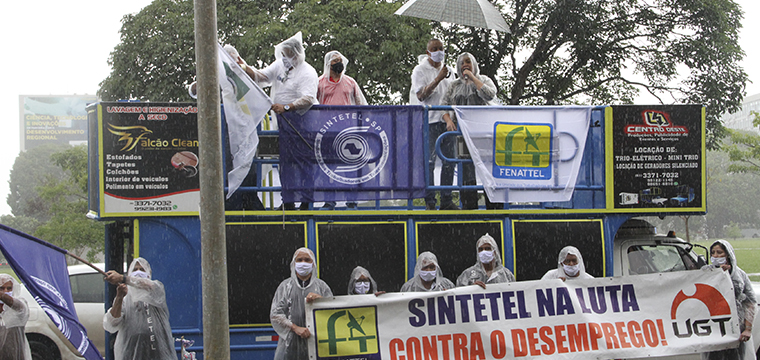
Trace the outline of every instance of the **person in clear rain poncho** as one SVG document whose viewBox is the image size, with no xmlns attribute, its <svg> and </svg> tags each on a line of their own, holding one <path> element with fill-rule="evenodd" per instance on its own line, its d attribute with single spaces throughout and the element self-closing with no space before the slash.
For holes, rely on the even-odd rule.
<svg viewBox="0 0 760 360">
<path fill-rule="evenodd" d="M 14 278 L 7 274 L 0 274 L 0 360 L 31 360 L 31 354 L 28 342 L 25 333 L 25 327 L 29 317 L 29 309 L 26 300 L 19 296 L 20 288 L 18 284 Z"/>
<path fill-rule="evenodd" d="M 437 257 L 432 253 L 427 251 L 420 254 L 417 259 L 414 272 L 414 277 L 406 282 L 401 288 L 400 292 L 414 292 L 437 291 L 441 291 L 455 288 L 454 284 L 443 276 L 443 272 L 438 264 Z"/>
<path fill-rule="evenodd" d="M 349 62 L 347 58 L 338 51 L 330 51 L 325 55 L 323 73 L 318 80 L 317 98 L 320 104 L 327 105 L 367 105 L 367 101 L 357 83 L 353 78 L 345 74 L 347 66 Z"/>
<path fill-rule="evenodd" d="M 572 246 L 566 246 L 560 251 L 558 259 L 558 268 L 550 270 L 542 277 L 542 280 L 551 279 L 560 279 L 564 281 L 569 280 L 595 278 L 586 272 L 584 262 L 581 254 L 579 250 Z"/>
<path fill-rule="evenodd" d="M 374 294 L 379 295 L 377 284 L 368 270 L 360 266 L 356 266 L 353 270 L 350 277 L 348 285 L 347 294 L 350 295 Z"/>
<path fill-rule="evenodd" d="M 325 55 L 323 73 L 318 80 L 317 98 L 320 104 L 327 105 L 368 105 L 361 89 L 353 78 L 345 74 L 347 66 L 349 62 L 347 58 L 338 51 L 330 51 Z M 337 203 L 333 201 L 327 201 L 323 207 L 325 209 L 334 209 Z M 349 201 L 346 205 L 350 208 L 354 209 L 358 206 L 356 202 Z"/>
<path fill-rule="evenodd" d="M 302 115 L 314 105 L 318 104 L 317 98 L 318 79 L 316 70 L 305 61 L 305 55 L 301 31 L 292 37 L 275 46 L 275 61 L 262 70 L 257 70 L 247 65 L 241 57 L 238 62 L 243 69 L 261 88 L 271 86 L 270 97 L 274 103 L 271 108 L 278 115 L 285 112 L 294 111 Z M 284 210 L 295 210 L 295 203 L 283 203 Z M 300 206 L 301 211 L 309 209 L 309 204 L 304 202 Z M 280 173 L 280 177 L 287 175 Z"/>
<path fill-rule="evenodd" d="M 117 293 L 112 306 L 104 315 L 103 324 L 106 331 L 117 334 L 114 346 L 115 360 L 140 360 L 144 359 L 167 360 L 173 360 L 177 358 L 169 322 L 169 313 L 166 301 L 164 286 L 160 281 L 152 280 L 152 271 L 149 262 L 141 257 L 133 260 L 129 267 L 128 275 L 124 275 L 112 270 L 107 272 L 106 281 L 117 286 Z"/>
<path fill-rule="evenodd" d="M 489 77 L 480 74 L 477 61 L 472 54 L 466 52 L 459 55 L 457 59 L 457 72 L 458 78 L 452 82 L 441 101 L 441 105 L 495 105 L 496 89 L 494 83 Z M 476 190 L 461 190 L 460 195 L 463 209 L 478 209 L 478 196 Z M 462 166 L 462 185 L 477 185 L 473 162 L 464 162 Z M 457 130 L 455 111 L 448 111 L 441 117 L 450 129 Z M 487 200 L 487 207 L 491 207 Z"/>
<path fill-rule="evenodd" d="M 457 286 L 478 285 L 485 289 L 487 284 L 514 282 L 515 278 L 511 271 L 503 266 L 499 255 L 500 253 L 495 239 L 487 233 L 478 240 L 476 245 L 477 259 L 476 264 L 464 270 L 457 279 Z"/>
<path fill-rule="evenodd" d="M 724 240 L 716 240 L 710 247 L 711 261 L 711 265 L 706 265 L 702 268 L 720 268 L 728 273 L 732 282 L 736 301 L 737 317 L 739 321 L 741 333 L 739 339 L 739 347 L 706 353 L 702 353 L 702 359 L 709 360 L 732 360 L 755 359 L 754 346 L 752 335 L 752 331 L 754 319 L 756 312 L 756 297 L 748 275 L 737 265 L 737 260 L 732 245 Z"/>
<path fill-rule="evenodd" d="M 316 260 L 313 252 L 307 248 L 299 248 L 294 254 L 290 266 L 290 277 L 280 283 L 273 298 L 270 313 L 270 319 L 274 329 L 279 336 L 277 347 L 274 358 L 276 360 L 300 360 L 308 358 L 308 344 L 307 340 L 311 335 L 306 325 L 305 316 L 305 302 L 311 302 L 322 297 L 333 297 L 332 291 L 324 281 L 313 276 L 313 272 L 316 265 Z"/>
</svg>

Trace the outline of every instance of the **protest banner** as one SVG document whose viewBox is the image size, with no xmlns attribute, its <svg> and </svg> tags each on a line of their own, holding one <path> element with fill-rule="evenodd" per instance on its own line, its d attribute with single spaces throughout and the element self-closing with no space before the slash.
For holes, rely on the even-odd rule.
<svg viewBox="0 0 760 360">
<path fill-rule="evenodd" d="M 395 293 L 380 295 L 342 296 L 319 300 L 306 306 L 307 325 L 313 336 L 310 342 L 311 359 L 347 360 L 352 359 L 424 360 L 429 359 L 461 360 L 518 358 L 560 359 L 625 358 L 699 353 L 738 346 L 739 329 L 731 281 L 721 269 L 712 269 L 622 277 L 564 281 L 558 280 L 532 281 L 488 285 L 486 290 L 474 285 L 440 292 L 420 293 Z"/>
</svg>

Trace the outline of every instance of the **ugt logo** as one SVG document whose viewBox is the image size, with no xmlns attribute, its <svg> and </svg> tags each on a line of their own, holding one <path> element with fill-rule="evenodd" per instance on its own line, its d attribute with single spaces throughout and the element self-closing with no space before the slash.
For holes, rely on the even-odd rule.
<svg viewBox="0 0 760 360">
<path fill-rule="evenodd" d="M 671 309 L 671 315 L 674 334 L 680 338 L 688 338 L 694 336 L 702 337 L 711 335 L 714 326 L 716 323 L 722 337 L 726 335 L 727 331 L 725 324 L 731 319 L 731 310 L 729 304 L 723 295 L 716 289 L 709 285 L 699 283 L 695 284 L 696 290 L 693 295 L 686 295 L 682 289 L 674 298 Z M 685 321 L 685 327 L 681 330 L 676 317 L 678 308 L 686 301 L 691 299 L 697 300 L 704 304 L 709 311 L 709 319 L 692 319 L 690 318 Z M 692 305 L 696 302 L 691 301 Z"/>
<path fill-rule="evenodd" d="M 550 124 L 521 124 L 496 122 L 494 130 L 494 159 L 493 174 L 496 178 L 519 179 L 550 179 L 552 174 L 552 158 L 551 154 L 553 129 Z"/>
<path fill-rule="evenodd" d="M 321 358 L 379 354 L 376 319 L 376 306 L 365 307 L 336 309 L 314 310 L 314 316 L 316 332 L 317 356 Z"/>
</svg>

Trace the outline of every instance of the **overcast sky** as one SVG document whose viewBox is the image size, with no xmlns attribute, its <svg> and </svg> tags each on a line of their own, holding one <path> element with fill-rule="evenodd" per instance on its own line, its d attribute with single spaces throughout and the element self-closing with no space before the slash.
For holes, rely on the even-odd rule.
<svg viewBox="0 0 760 360">
<path fill-rule="evenodd" d="M 19 95 L 95 95 L 99 83 L 111 73 L 106 60 L 119 41 L 120 20 L 126 14 L 139 12 L 142 8 L 151 3 L 151 0 L 27 0 L 27 1 L 5 1 L 3 16 L 0 22 L 0 46 L 6 54 L 1 61 L 4 72 L 0 89 L 0 113 L 6 124 L 0 133 L 0 210 L 0 214 L 10 214 L 10 208 L 7 204 L 9 173 L 20 150 L 19 139 Z M 760 49 L 756 38 L 760 31 L 760 22 L 750 20 L 760 18 L 760 3 L 755 0 L 737 0 L 745 12 L 744 28 L 742 29 L 740 43 L 747 55 L 742 65 L 753 82 L 747 85 L 747 95 L 760 94 Z"/>
</svg>

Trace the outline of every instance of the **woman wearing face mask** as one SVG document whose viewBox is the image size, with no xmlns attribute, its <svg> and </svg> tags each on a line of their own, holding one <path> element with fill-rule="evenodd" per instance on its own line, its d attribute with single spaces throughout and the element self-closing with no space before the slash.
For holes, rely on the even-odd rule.
<svg viewBox="0 0 760 360">
<path fill-rule="evenodd" d="M 349 60 L 338 51 L 330 51 L 325 55 L 323 73 L 318 80 L 317 98 L 320 104 L 327 105 L 367 105 L 367 102 L 363 94 L 361 89 L 353 78 L 345 74 Z M 322 209 L 334 209 L 337 203 L 333 201 L 327 201 Z M 348 201 L 346 205 L 349 209 L 354 209 L 358 206 L 356 202 Z"/>
<path fill-rule="evenodd" d="M 476 264 L 464 270 L 457 279 L 457 286 L 466 286 L 475 284 L 480 286 L 485 289 L 487 284 L 511 282 L 515 282 L 515 278 L 511 271 L 503 266 L 499 254 L 499 249 L 495 240 L 488 234 L 486 234 L 477 241 L 476 248 L 478 258 Z"/>
<path fill-rule="evenodd" d="M 7 274 L 0 274 L 0 359 L 27 360 L 31 360 L 31 354 L 28 342 L 25 333 L 25 327 L 29 317 L 29 309 L 26 300 L 19 297 L 17 293 L 14 298 L 14 290 L 19 288 L 16 280 Z"/>
<path fill-rule="evenodd" d="M 738 267 L 733 247 L 726 240 L 717 240 L 710 246 L 711 265 L 706 265 L 705 268 L 720 268 L 728 273 L 732 281 L 736 302 L 737 316 L 739 320 L 741 333 L 739 337 L 740 344 L 738 348 L 734 348 L 711 352 L 702 354 L 702 359 L 710 360 L 737 359 L 755 359 L 753 339 L 751 338 L 753 323 L 756 311 L 756 298 L 749 278 L 745 272 Z"/>
<path fill-rule="evenodd" d="M 353 269 L 348 285 L 348 295 L 353 295 L 372 294 L 379 295 L 385 293 L 384 291 L 378 291 L 377 284 L 367 269 L 360 266 Z"/>
<path fill-rule="evenodd" d="M 558 269 L 549 270 L 542 278 L 542 280 L 549 279 L 560 279 L 564 281 L 569 280 L 595 278 L 586 272 L 584 263 L 580 251 L 576 248 L 572 246 L 567 246 L 561 250 L 558 259 Z"/>
<path fill-rule="evenodd" d="M 414 292 L 437 291 L 441 291 L 454 288 L 454 284 L 443 276 L 443 273 L 434 254 L 427 251 L 420 254 L 416 262 L 414 273 L 414 277 L 406 282 L 401 288 L 400 292 Z"/>
<path fill-rule="evenodd" d="M 117 293 L 111 308 L 104 314 L 103 323 L 105 330 L 114 333 L 118 332 L 114 346 L 114 355 L 116 360 L 138 360 L 145 359 L 174 360 L 177 356 L 175 350 L 169 322 L 169 313 L 166 301 L 164 286 L 159 280 L 152 280 L 152 272 L 150 264 L 144 258 L 138 257 L 129 266 L 128 275 L 124 275 L 112 270 L 108 271 L 105 280 L 112 284 L 117 285 Z"/>
<path fill-rule="evenodd" d="M 494 105 L 496 98 L 496 87 L 493 81 L 488 77 L 479 73 L 478 63 L 472 54 L 466 52 L 459 55 L 457 59 L 457 70 L 458 78 L 451 83 L 441 102 L 441 105 Z M 461 190 L 460 195 L 463 209 L 478 209 L 478 195 L 476 190 Z M 474 163 L 465 161 L 462 165 L 462 185 L 477 185 Z M 456 116 L 455 111 L 447 111 L 442 117 L 449 131 L 457 131 Z M 486 208 L 498 208 L 497 204 L 492 206 L 486 195 Z"/>
<path fill-rule="evenodd" d="M 308 344 L 307 340 L 311 335 L 306 325 L 305 302 L 311 302 L 322 297 L 333 297 L 332 291 L 324 281 L 313 276 L 313 272 L 316 265 L 316 260 L 312 251 L 307 248 L 299 248 L 294 254 L 290 266 L 291 276 L 280 283 L 273 298 L 270 313 L 270 319 L 275 330 L 280 335 L 274 359 L 279 360 L 299 360 L 308 358 Z"/>
</svg>

